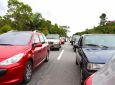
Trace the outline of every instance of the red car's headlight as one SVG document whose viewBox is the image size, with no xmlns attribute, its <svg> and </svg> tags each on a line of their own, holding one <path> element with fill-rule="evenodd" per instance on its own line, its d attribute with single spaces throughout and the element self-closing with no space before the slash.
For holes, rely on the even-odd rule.
<svg viewBox="0 0 115 85">
<path fill-rule="evenodd" d="M 18 54 L 7 59 L 1 62 L 0 61 L 0 65 L 8 65 L 13 64 L 19 61 L 24 55 L 24 53 L 19 53 L 21 54 Z"/>
</svg>

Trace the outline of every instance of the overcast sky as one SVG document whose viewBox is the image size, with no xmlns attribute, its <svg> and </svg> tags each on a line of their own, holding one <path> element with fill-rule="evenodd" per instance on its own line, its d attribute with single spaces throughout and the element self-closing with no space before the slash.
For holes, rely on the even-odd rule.
<svg viewBox="0 0 115 85">
<path fill-rule="evenodd" d="M 44 18 L 45 18 L 52 21 L 54 23 L 56 23 L 60 25 L 65 25 L 70 26 L 70 31 L 72 31 L 68 34 L 70 35 L 76 32 L 79 32 L 85 30 L 87 28 L 91 28 L 98 25 L 100 20 L 99 17 L 102 13 L 106 13 L 108 18 L 108 20 L 115 20 L 115 0 L 19 0 L 22 1 L 27 4 L 29 4 L 32 8 L 34 13 L 35 12 L 40 12 Z M 0 15 L 6 14 L 5 13 L 7 9 L 7 0 L 0 0 Z"/>
</svg>

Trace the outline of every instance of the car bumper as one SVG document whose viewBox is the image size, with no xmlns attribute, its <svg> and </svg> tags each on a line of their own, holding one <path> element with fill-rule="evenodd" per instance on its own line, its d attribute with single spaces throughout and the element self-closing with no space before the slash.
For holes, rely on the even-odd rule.
<svg viewBox="0 0 115 85">
<path fill-rule="evenodd" d="M 24 65 L 15 65 L 13 66 L 6 67 L 4 66 L 5 67 L 0 67 L 0 70 L 5 69 L 5 71 L 1 71 L 2 75 L 0 77 L 0 85 L 8 85 L 20 83 L 23 79 L 24 69 Z"/>
<path fill-rule="evenodd" d="M 50 48 L 60 48 L 60 44 L 49 44 Z"/>
</svg>

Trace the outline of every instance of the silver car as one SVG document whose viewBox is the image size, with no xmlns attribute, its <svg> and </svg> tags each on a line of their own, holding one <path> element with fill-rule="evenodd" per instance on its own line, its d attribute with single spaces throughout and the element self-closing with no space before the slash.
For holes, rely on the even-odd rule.
<svg viewBox="0 0 115 85">
<path fill-rule="evenodd" d="M 60 36 L 57 34 L 48 34 L 46 37 L 48 41 L 50 48 L 55 48 L 59 50 L 61 47 Z"/>
</svg>

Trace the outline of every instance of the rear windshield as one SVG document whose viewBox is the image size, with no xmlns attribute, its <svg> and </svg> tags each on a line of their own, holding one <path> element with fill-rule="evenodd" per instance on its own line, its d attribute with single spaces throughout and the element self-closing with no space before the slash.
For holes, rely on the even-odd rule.
<svg viewBox="0 0 115 85">
<path fill-rule="evenodd" d="M 0 45 L 24 45 L 28 44 L 31 38 L 32 34 L 32 32 L 10 32 L 8 33 L 7 33 L 0 35 Z"/>
<path fill-rule="evenodd" d="M 45 37 L 48 39 L 59 39 L 59 35 L 57 34 L 49 34 Z"/>
</svg>

